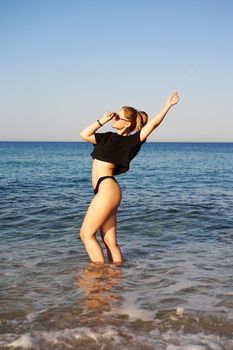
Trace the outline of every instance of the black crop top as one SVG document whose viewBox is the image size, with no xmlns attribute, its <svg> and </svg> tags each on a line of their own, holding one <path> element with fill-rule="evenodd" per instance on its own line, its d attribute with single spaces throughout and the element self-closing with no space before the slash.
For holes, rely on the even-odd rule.
<svg viewBox="0 0 233 350">
<path fill-rule="evenodd" d="M 93 159 L 97 159 L 103 161 L 112 163 L 116 165 L 116 167 L 114 170 L 114 174 L 117 175 L 125 172 L 129 170 L 129 165 L 131 160 L 136 156 L 140 149 L 143 142 L 140 141 L 140 131 L 128 136 L 117 135 L 119 134 L 111 132 L 101 133 L 94 133 L 96 141 L 96 144 L 94 144 L 94 149 L 91 155 Z"/>
</svg>

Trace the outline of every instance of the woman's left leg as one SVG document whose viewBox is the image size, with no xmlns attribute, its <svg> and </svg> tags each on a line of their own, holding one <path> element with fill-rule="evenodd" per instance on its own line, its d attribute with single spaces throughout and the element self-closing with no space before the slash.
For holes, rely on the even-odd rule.
<svg viewBox="0 0 233 350">
<path fill-rule="evenodd" d="M 107 250 L 108 256 L 110 262 L 119 263 L 121 263 L 123 260 L 122 254 L 117 242 L 116 225 L 117 208 L 109 217 L 102 226 L 101 229 L 101 234 L 102 238 Z"/>
</svg>

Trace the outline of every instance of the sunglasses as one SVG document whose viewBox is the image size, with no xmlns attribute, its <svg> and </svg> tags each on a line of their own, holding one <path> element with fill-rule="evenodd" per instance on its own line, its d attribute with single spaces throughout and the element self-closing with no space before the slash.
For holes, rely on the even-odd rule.
<svg viewBox="0 0 233 350">
<path fill-rule="evenodd" d="M 126 119 L 122 118 L 116 113 L 114 113 L 113 119 L 114 117 L 115 121 L 124 120 L 125 121 L 129 121 Z"/>
</svg>

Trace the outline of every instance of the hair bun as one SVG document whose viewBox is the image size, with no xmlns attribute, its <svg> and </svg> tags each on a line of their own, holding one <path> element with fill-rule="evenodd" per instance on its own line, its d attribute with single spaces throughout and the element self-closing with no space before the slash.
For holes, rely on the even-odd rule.
<svg viewBox="0 0 233 350">
<path fill-rule="evenodd" d="M 138 128 L 136 129 L 141 130 L 141 129 L 145 124 L 146 126 L 146 124 L 148 120 L 148 116 L 146 112 L 142 111 L 137 111 L 138 127 Z M 139 122 L 140 120 L 140 124 Z"/>
</svg>

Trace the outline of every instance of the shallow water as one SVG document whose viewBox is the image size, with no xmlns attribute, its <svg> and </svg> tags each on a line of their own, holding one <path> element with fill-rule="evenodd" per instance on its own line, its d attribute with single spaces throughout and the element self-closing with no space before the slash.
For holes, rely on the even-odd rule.
<svg viewBox="0 0 233 350">
<path fill-rule="evenodd" d="M 123 199 L 118 215 L 118 236 L 125 260 L 123 266 L 91 264 L 79 239 L 79 229 L 86 209 L 93 195 L 91 187 L 91 146 L 83 143 L 0 143 L 0 275 L 0 349 L 127 349 L 205 350 L 233 349 L 233 271 L 232 267 L 233 255 L 232 243 L 233 235 L 233 178 L 232 174 L 233 158 L 233 144 L 149 143 L 145 144 L 138 156 L 132 163 L 130 172 L 117 178 L 123 190 Z"/>
</svg>

